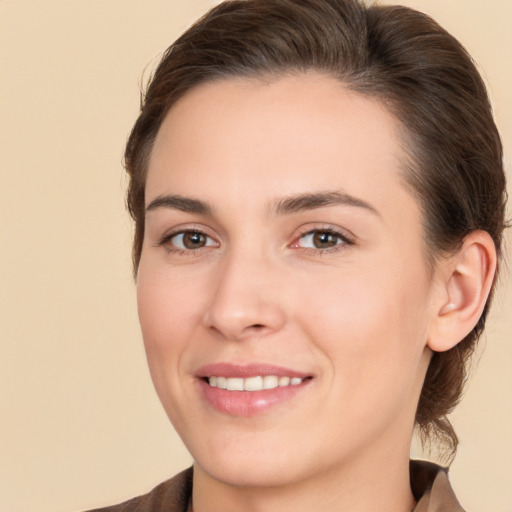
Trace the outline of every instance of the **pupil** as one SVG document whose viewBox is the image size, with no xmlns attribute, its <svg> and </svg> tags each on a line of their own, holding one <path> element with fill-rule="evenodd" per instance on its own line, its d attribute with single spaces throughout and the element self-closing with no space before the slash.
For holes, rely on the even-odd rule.
<svg viewBox="0 0 512 512">
<path fill-rule="evenodd" d="M 323 232 L 319 232 L 314 235 L 314 245 L 318 248 L 322 248 L 331 247 L 337 244 L 336 243 L 337 237 L 331 233 Z"/>
<path fill-rule="evenodd" d="M 190 249 L 193 249 L 204 246 L 205 242 L 205 237 L 204 235 L 200 233 L 196 233 L 192 232 L 193 233 L 186 233 L 183 239 L 183 242 L 186 247 Z"/>
</svg>

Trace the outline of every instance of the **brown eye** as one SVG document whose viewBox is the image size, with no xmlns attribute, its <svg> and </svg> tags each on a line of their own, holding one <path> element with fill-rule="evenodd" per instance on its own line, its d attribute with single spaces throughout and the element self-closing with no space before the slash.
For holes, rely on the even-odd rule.
<svg viewBox="0 0 512 512">
<path fill-rule="evenodd" d="M 188 249 L 195 249 L 206 246 L 207 239 L 203 233 L 194 232 L 183 233 L 183 245 Z"/>
<path fill-rule="evenodd" d="M 212 238 L 201 232 L 197 231 L 185 231 L 174 235 L 168 239 L 173 247 L 179 250 L 195 250 L 207 247 L 217 246 L 217 243 Z"/>
<path fill-rule="evenodd" d="M 322 232 L 321 231 L 313 233 L 312 240 L 314 247 L 319 249 L 328 248 L 332 247 L 338 244 L 340 240 L 339 236 L 329 232 Z"/>
<path fill-rule="evenodd" d="M 307 233 L 306 233 L 300 237 L 295 246 L 307 249 L 322 250 L 327 250 L 335 248 L 340 248 L 346 245 L 352 245 L 352 241 L 339 232 L 328 230 L 313 230 Z"/>
</svg>

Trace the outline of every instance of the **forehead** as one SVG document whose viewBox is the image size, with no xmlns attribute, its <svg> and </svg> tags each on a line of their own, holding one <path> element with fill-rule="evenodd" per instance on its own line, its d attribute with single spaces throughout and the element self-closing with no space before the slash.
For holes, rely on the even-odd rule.
<svg viewBox="0 0 512 512">
<path fill-rule="evenodd" d="M 286 75 L 271 80 L 241 79 L 226 79 L 202 85 L 191 90 L 171 108 L 159 131 L 150 159 L 146 192 L 146 203 L 159 194 L 168 193 L 190 195 L 190 190 L 199 190 L 214 200 L 221 186 L 225 194 L 249 201 L 263 195 L 276 197 L 309 191 L 340 189 L 383 207 L 405 195 L 414 202 L 403 183 L 401 166 L 406 157 L 398 137 L 402 126 L 379 101 L 349 90 L 341 81 L 313 72 L 304 74 Z"/>
</svg>

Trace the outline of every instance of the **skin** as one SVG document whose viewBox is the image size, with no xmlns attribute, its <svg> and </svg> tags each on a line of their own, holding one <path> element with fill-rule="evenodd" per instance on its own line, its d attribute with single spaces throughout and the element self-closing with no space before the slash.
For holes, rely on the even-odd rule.
<svg viewBox="0 0 512 512">
<path fill-rule="evenodd" d="M 432 277 L 427 268 L 419 205 L 403 183 L 401 163 L 405 157 L 398 137 L 399 123 L 375 100 L 351 92 L 334 79 L 313 72 L 270 80 L 227 80 L 203 85 L 187 93 L 170 111 L 161 128 L 150 159 L 146 188 L 146 229 L 138 276 L 139 315 L 152 379 L 167 414 L 195 460 L 193 500 L 195 512 L 235 511 L 370 510 L 410 512 L 414 505 L 408 481 L 409 450 L 417 402 L 431 353 L 428 344 L 433 332 L 439 334 L 439 312 L 444 306 L 454 315 L 445 283 L 450 270 L 438 267 Z M 250 418 L 220 413 L 205 402 L 199 391 L 197 371 L 202 365 L 220 362 L 239 364 L 268 363 L 307 373 L 313 377 L 297 396 Z M 282 206 L 290 196 L 342 193 L 342 202 L 314 206 L 306 201 L 296 209 Z M 208 206 L 210 211 L 184 211 L 176 202 L 161 200 L 168 195 L 192 199 Z M 180 232 L 202 232 L 187 248 Z M 326 245 L 319 247 L 312 235 L 330 230 Z"/>
</svg>

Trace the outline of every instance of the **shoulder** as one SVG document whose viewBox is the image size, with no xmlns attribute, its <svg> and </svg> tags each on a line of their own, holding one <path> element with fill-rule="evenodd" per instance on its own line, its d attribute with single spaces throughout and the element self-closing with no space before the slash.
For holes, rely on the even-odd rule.
<svg viewBox="0 0 512 512">
<path fill-rule="evenodd" d="M 153 490 L 146 494 L 129 500 L 120 504 L 92 510 L 87 512 L 186 512 L 191 493 L 192 483 L 193 469 L 189 468 L 157 486 Z"/>
<path fill-rule="evenodd" d="M 410 470 L 411 488 L 414 496 L 417 501 L 417 505 L 413 512 L 465 512 L 456 497 L 449 481 L 447 469 L 427 461 L 413 460 L 410 463 Z"/>
</svg>

